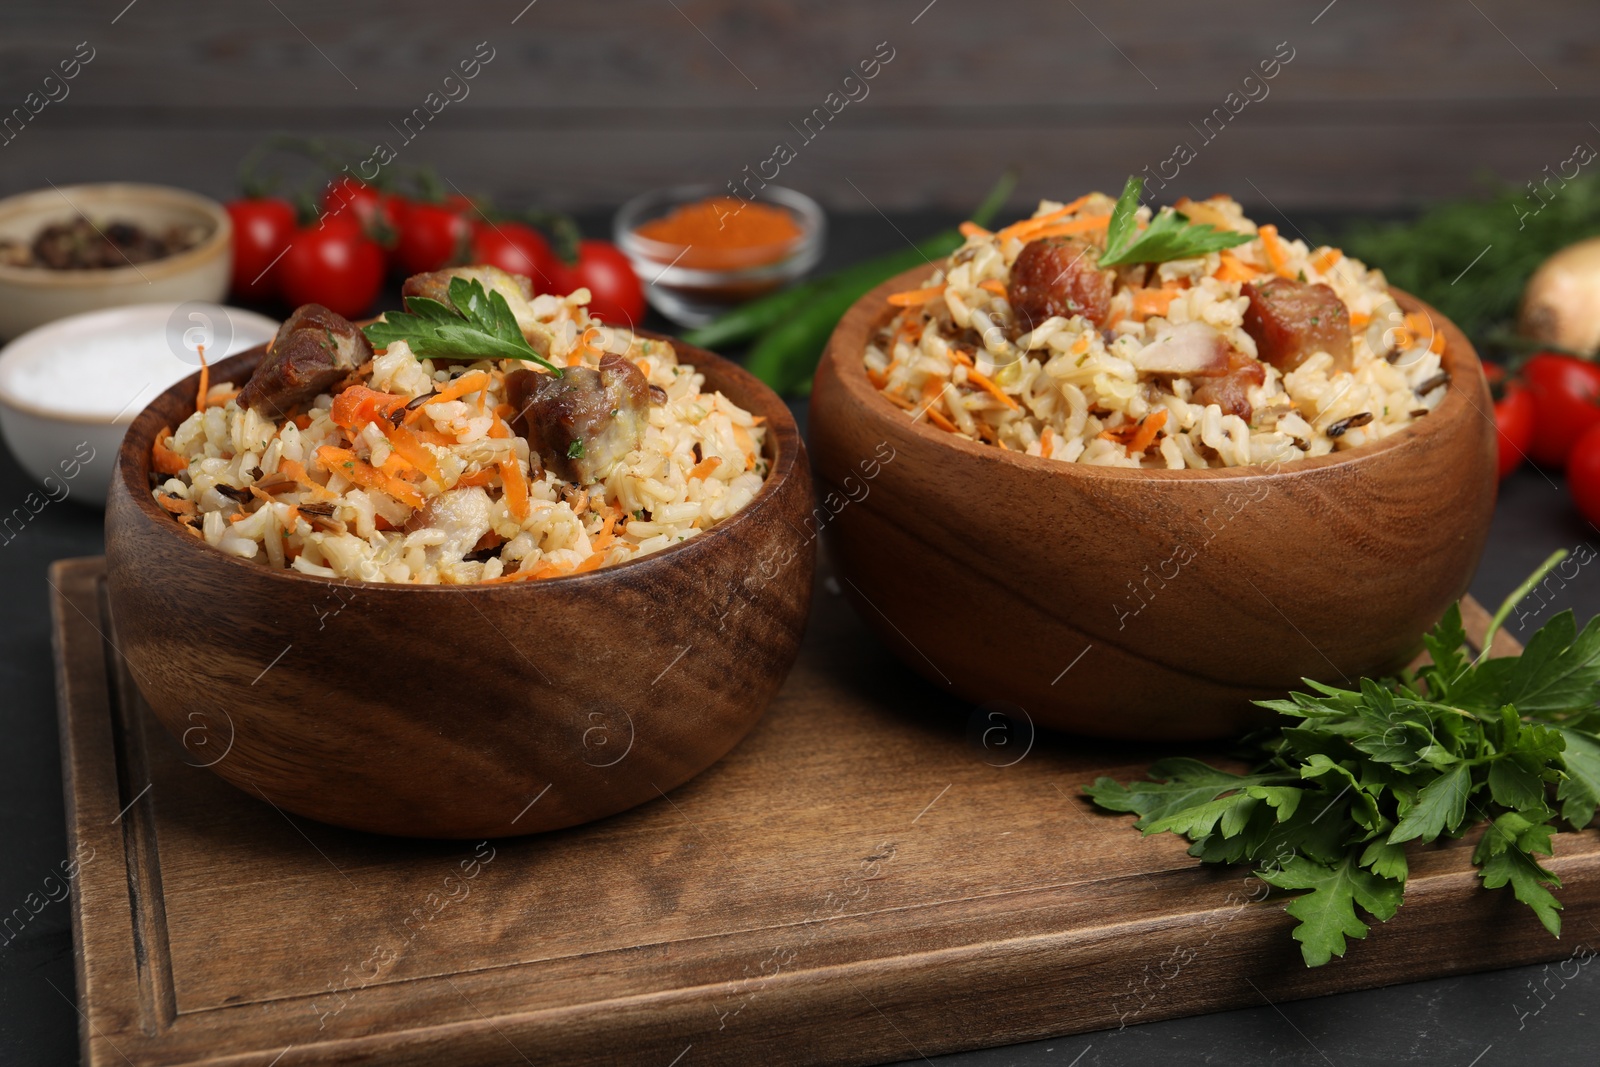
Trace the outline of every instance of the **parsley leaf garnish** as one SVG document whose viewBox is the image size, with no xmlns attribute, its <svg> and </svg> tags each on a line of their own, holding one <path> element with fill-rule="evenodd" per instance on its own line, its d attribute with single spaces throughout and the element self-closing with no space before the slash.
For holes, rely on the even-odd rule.
<svg viewBox="0 0 1600 1067">
<path fill-rule="evenodd" d="M 1387 921 L 1401 904 L 1408 875 L 1405 842 L 1459 838 L 1479 825 L 1488 824 L 1472 856 L 1485 889 L 1510 888 L 1552 934 L 1560 933 L 1559 879 L 1539 861 L 1551 854 L 1557 819 L 1580 831 L 1593 820 L 1600 800 L 1600 617 L 1579 632 L 1570 611 L 1555 617 L 1532 637 L 1520 657 L 1472 659 L 1458 607 L 1452 607 L 1423 641 L 1432 663 L 1397 679 L 1363 679 L 1356 690 L 1307 681 L 1310 691 L 1260 703 L 1288 721 L 1246 739 L 1252 766 L 1248 774 L 1232 774 L 1191 759 L 1167 759 L 1150 767 L 1150 781 L 1123 784 L 1103 777 L 1084 790 L 1102 809 L 1137 814 L 1134 826 L 1145 833 L 1174 832 L 1191 840 L 1190 854 L 1210 863 L 1252 863 L 1263 882 L 1298 894 L 1286 904 L 1307 966 L 1319 966 L 1346 952 L 1347 939 L 1365 937 L 1371 920 Z M 1499 609 L 1482 643 L 1485 647 L 1519 601 L 1567 554 L 1554 553 Z"/>
<path fill-rule="evenodd" d="M 582 439 L 574 439 L 569 445 L 566 451 L 566 457 L 575 459 L 584 457 L 585 451 L 585 446 Z"/>
<path fill-rule="evenodd" d="M 1138 263 L 1157 263 L 1194 257 L 1244 244 L 1253 239 L 1252 235 L 1218 230 L 1208 224 L 1191 223 L 1184 215 L 1169 207 L 1160 210 L 1142 234 L 1137 231 L 1136 216 L 1144 180 L 1134 175 L 1128 181 L 1114 208 L 1108 224 L 1106 249 L 1099 259 L 1099 265 L 1107 267 Z"/>
<path fill-rule="evenodd" d="M 427 297 L 406 297 L 407 313 L 388 312 L 383 320 L 367 326 L 362 330 L 373 345 L 381 350 L 397 339 L 405 341 L 418 359 L 440 357 L 473 357 L 487 359 L 515 359 L 537 363 L 559 378 L 563 371 L 533 349 L 522 332 L 504 296 L 474 279 L 453 277 L 449 286 L 450 306 Z"/>
</svg>

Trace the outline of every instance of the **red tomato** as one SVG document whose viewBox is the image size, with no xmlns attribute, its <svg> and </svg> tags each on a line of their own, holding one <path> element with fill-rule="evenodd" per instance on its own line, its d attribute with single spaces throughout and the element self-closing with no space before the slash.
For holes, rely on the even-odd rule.
<svg viewBox="0 0 1600 1067">
<path fill-rule="evenodd" d="M 471 225 L 460 208 L 455 206 L 419 202 L 410 204 L 401 220 L 399 240 L 396 250 L 396 260 L 407 274 L 431 272 L 459 262 L 471 238 Z"/>
<path fill-rule="evenodd" d="M 1495 404 L 1495 421 L 1498 439 L 1498 475 L 1502 479 L 1522 464 L 1533 441 L 1537 416 L 1536 404 L 1531 395 L 1518 383 L 1512 383 L 1501 400 Z"/>
<path fill-rule="evenodd" d="M 1588 428 L 1600 423 L 1600 367 L 1569 356 L 1546 352 L 1537 354 L 1528 361 L 1523 370 L 1523 377 L 1535 404 L 1537 417 L 1529 455 L 1538 463 L 1557 468 L 1564 466 L 1575 442 Z"/>
<path fill-rule="evenodd" d="M 270 298 L 279 291 L 279 261 L 295 232 L 297 225 L 295 210 L 289 202 L 279 198 L 243 198 L 226 204 L 234 229 L 231 292 L 240 297 L 257 300 Z"/>
<path fill-rule="evenodd" d="M 564 295 L 578 286 L 570 270 L 555 254 L 543 236 L 529 225 L 513 222 L 501 222 L 492 224 L 479 224 L 475 227 L 470 259 L 472 263 L 494 266 L 511 273 L 530 277 L 536 294 L 547 293 Z"/>
<path fill-rule="evenodd" d="M 585 239 L 579 242 L 578 261 L 573 271 L 576 285 L 589 288 L 591 295 L 589 310 L 595 316 L 611 324 L 632 326 L 642 321 L 645 313 L 646 301 L 642 286 L 625 254 L 609 242 Z"/>
<path fill-rule="evenodd" d="M 1571 451 L 1567 464 L 1567 480 L 1570 493 L 1581 514 L 1591 523 L 1600 524 L 1600 427 L 1593 427 L 1578 438 Z"/>
<path fill-rule="evenodd" d="M 372 305 L 384 280 L 385 268 L 382 248 L 364 234 L 359 224 L 346 217 L 332 217 L 301 230 L 292 240 L 282 262 L 282 292 L 291 304 L 319 303 L 339 314 L 352 319 L 363 315 Z"/>
</svg>

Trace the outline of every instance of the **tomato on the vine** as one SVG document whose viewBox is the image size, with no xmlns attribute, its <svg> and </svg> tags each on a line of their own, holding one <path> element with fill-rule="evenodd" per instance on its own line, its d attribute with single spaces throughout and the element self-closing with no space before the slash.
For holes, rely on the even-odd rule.
<svg viewBox="0 0 1600 1067">
<path fill-rule="evenodd" d="M 377 296 L 384 279 L 385 267 L 383 252 L 379 245 L 368 237 L 355 219 L 340 215 L 319 221 L 295 234 L 281 263 L 282 293 L 291 305 L 318 303 L 347 318 L 359 317 L 369 310 Z"/>
<path fill-rule="evenodd" d="M 1600 423 L 1600 366 L 1566 355 L 1545 352 L 1534 355 L 1525 365 L 1522 374 L 1534 402 L 1537 416 L 1529 454 L 1538 463 L 1553 467 L 1563 467 L 1578 438 L 1591 427 Z"/>
<path fill-rule="evenodd" d="M 1518 383 L 1514 382 L 1508 386 L 1502 399 L 1495 403 L 1494 410 L 1498 442 L 1498 476 L 1503 479 L 1523 463 L 1533 442 L 1537 413 L 1534 398 Z"/>
<path fill-rule="evenodd" d="M 605 241 L 586 239 L 579 242 L 577 263 L 572 269 L 576 287 L 587 287 L 590 291 L 589 312 L 609 324 L 631 326 L 642 322 L 647 304 L 643 288 L 628 259 L 615 245 Z"/>
<path fill-rule="evenodd" d="M 237 296 L 253 300 L 267 299 L 277 294 L 279 287 L 279 261 L 295 232 L 297 223 L 295 209 L 288 201 L 273 197 L 247 197 L 231 201 L 226 205 L 233 227 L 231 291 Z"/>
<path fill-rule="evenodd" d="M 493 266 L 511 273 L 530 277 L 535 293 L 565 295 L 577 286 L 570 270 L 553 251 L 544 237 L 534 228 L 522 223 L 505 221 L 497 223 L 481 223 L 475 226 L 470 259 L 472 263 Z"/>
<path fill-rule="evenodd" d="M 435 271 L 460 261 L 472 235 L 472 227 L 460 205 L 415 202 L 410 204 L 400 222 L 399 239 L 396 248 L 396 259 L 406 274 L 414 274 Z"/>
</svg>

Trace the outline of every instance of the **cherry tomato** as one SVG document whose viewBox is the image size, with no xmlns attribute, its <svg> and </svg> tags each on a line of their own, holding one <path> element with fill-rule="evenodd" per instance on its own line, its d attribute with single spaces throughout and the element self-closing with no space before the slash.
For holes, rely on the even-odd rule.
<svg viewBox="0 0 1600 1067">
<path fill-rule="evenodd" d="M 409 205 L 401 221 L 399 240 L 396 249 L 396 260 L 407 274 L 431 272 L 459 262 L 471 238 L 472 227 L 460 208 L 452 205 L 417 202 Z"/>
<path fill-rule="evenodd" d="M 529 225 L 513 222 L 481 223 L 475 227 L 470 259 L 472 263 L 494 266 L 514 274 L 527 276 L 532 280 L 535 294 L 549 293 L 564 295 L 578 286 L 570 270 L 555 254 L 543 236 Z"/>
<path fill-rule="evenodd" d="M 625 254 L 609 242 L 585 239 L 579 242 L 578 261 L 573 271 L 576 286 L 588 287 L 591 294 L 589 309 L 593 315 L 611 324 L 632 326 L 642 321 L 645 313 L 646 301 L 642 286 Z"/>
<path fill-rule="evenodd" d="M 1503 479 L 1523 463 L 1533 442 L 1537 415 L 1536 405 L 1531 395 L 1518 383 L 1511 383 L 1503 398 L 1495 404 L 1495 421 L 1498 439 L 1498 476 Z"/>
<path fill-rule="evenodd" d="M 1567 480 L 1570 493 L 1581 514 L 1591 523 L 1600 524 L 1600 427 L 1592 427 L 1579 437 L 1571 451 L 1567 465 Z"/>
<path fill-rule="evenodd" d="M 1558 468 L 1564 466 L 1575 442 L 1590 427 L 1600 423 L 1600 367 L 1569 356 L 1545 352 L 1533 356 L 1523 368 L 1523 377 L 1535 404 L 1537 417 L 1529 454 L 1537 463 Z"/>
<path fill-rule="evenodd" d="M 282 198 L 240 198 L 225 205 L 233 224 L 232 292 L 239 297 L 256 300 L 267 299 L 277 294 L 279 287 L 279 258 L 290 243 L 297 227 L 296 213 L 292 205 Z"/>
<path fill-rule="evenodd" d="M 372 306 L 384 279 L 385 267 L 382 249 L 366 235 L 354 219 L 337 216 L 324 219 L 298 232 L 291 242 L 282 262 L 282 293 L 291 304 L 319 303 L 348 318 L 360 317 Z"/>
</svg>

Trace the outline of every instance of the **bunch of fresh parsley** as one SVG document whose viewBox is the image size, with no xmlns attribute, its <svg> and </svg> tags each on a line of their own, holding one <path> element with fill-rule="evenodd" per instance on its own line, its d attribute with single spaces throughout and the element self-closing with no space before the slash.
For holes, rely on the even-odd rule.
<svg viewBox="0 0 1600 1067">
<path fill-rule="evenodd" d="M 1260 878 L 1281 890 L 1305 891 L 1287 904 L 1308 967 L 1345 954 L 1347 937 L 1365 937 L 1369 924 L 1355 909 L 1386 922 L 1401 905 L 1407 875 L 1406 842 L 1459 838 L 1480 824 L 1488 824 L 1472 856 L 1485 888 L 1508 886 L 1554 936 L 1560 932 L 1559 879 L 1543 865 L 1558 818 L 1577 830 L 1590 824 L 1600 800 L 1600 617 L 1578 632 L 1572 613 L 1564 611 L 1535 633 L 1520 656 L 1471 660 L 1458 606 L 1452 607 L 1424 641 L 1433 663 L 1398 679 L 1361 680 L 1358 690 L 1341 689 L 1306 680 L 1313 692 L 1260 703 L 1292 721 L 1248 740 L 1253 769 L 1234 775 L 1192 759 L 1165 759 L 1150 768 L 1151 781 L 1123 785 L 1104 777 L 1084 789 L 1097 805 L 1113 811 L 1137 813 L 1136 827 L 1148 834 L 1170 831 L 1191 840 L 1190 854 L 1212 863 L 1253 863 Z M 1506 601 L 1492 621 L 1484 648 L 1521 598 L 1566 554 L 1558 551 Z"/>
<path fill-rule="evenodd" d="M 560 378 L 563 371 L 534 350 L 521 330 L 504 295 L 473 279 L 452 277 L 448 291 L 450 306 L 427 297 L 411 296 L 404 299 L 408 313 L 388 312 L 383 319 L 364 328 L 364 334 L 378 350 L 397 340 L 404 340 L 417 358 L 462 357 L 481 359 L 516 359 L 538 363 Z"/>
<path fill-rule="evenodd" d="M 1136 215 L 1143 189 L 1143 178 L 1131 175 L 1114 207 L 1108 223 L 1106 247 L 1098 262 L 1102 268 L 1137 263 L 1156 263 L 1195 257 L 1244 244 L 1253 239 L 1251 234 L 1217 230 L 1209 224 L 1192 223 L 1181 213 L 1170 207 L 1161 209 L 1142 233 L 1138 232 Z"/>
</svg>

